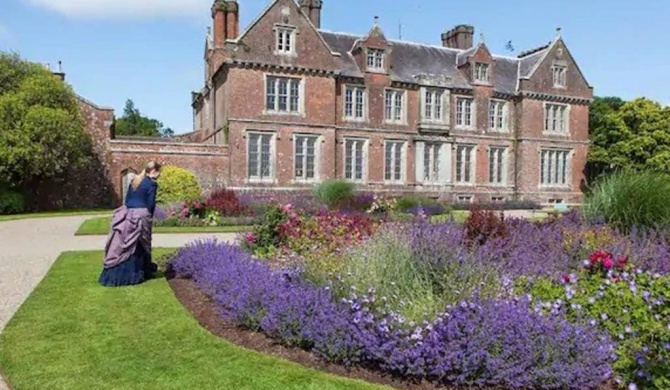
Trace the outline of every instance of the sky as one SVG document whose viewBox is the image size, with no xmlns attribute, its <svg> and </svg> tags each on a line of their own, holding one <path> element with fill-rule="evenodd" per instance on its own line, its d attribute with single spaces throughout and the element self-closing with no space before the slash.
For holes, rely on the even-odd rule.
<svg viewBox="0 0 670 390">
<path fill-rule="evenodd" d="M 0 51 L 12 51 L 31 61 L 51 64 L 54 69 L 61 60 L 66 79 L 79 95 L 99 105 L 116 109 L 117 116 L 121 116 L 126 99 L 132 99 L 143 114 L 158 119 L 178 133 L 193 131 L 191 92 L 204 86 L 204 64 L 203 57 L 206 27 L 211 25 L 210 0 L 0 0 Z M 670 105 L 670 48 L 667 44 L 670 4 L 669 0 L 562 0 L 551 2 L 544 0 L 392 0 L 323 0 L 322 29 L 366 35 L 377 15 L 387 38 L 398 39 L 401 29 L 403 40 L 439 45 L 441 33 L 458 24 L 475 25 L 475 42 L 483 37 L 491 52 L 509 56 L 547 43 L 554 38 L 559 26 L 566 44 L 598 96 L 618 96 L 628 100 L 642 96 Z M 238 0 L 240 5 L 240 26 L 243 31 L 272 0 Z M 515 51 L 510 53 L 505 47 L 510 40 Z"/>
</svg>

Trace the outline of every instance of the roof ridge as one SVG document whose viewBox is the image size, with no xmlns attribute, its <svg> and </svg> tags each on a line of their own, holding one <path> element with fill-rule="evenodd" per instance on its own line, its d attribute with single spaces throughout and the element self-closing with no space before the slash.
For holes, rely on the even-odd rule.
<svg viewBox="0 0 670 390">
<path fill-rule="evenodd" d="M 538 53 L 548 48 L 552 43 L 553 42 L 550 42 L 546 44 L 535 48 L 524 51 L 523 51 L 519 54 L 517 58 L 521 59 L 522 58 Z"/>
</svg>

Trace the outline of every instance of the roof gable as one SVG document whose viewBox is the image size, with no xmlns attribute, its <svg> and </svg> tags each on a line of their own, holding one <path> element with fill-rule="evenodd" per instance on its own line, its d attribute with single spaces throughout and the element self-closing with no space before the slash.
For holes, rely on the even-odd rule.
<svg viewBox="0 0 670 390">
<path fill-rule="evenodd" d="M 334 55 L 339 55 L 339 53 L 332 51 L 317 29 L 307 15 L 304 14 L 298 5 L 294 0 L 273 0 L 247 27 L 234 41 L 239 42 L 245 38 L 270 14 L 281 6 L 288 7 L 289 10 L 298 15 L 302 15 L 302 22 L 309 26 L 309 29 L 317 35 L 324 47 Z"/>
</svg>

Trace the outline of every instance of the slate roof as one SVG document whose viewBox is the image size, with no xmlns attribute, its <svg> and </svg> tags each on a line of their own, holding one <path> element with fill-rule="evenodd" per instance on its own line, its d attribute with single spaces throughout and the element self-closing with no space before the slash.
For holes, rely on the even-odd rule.
<svg viewBox="0 0 670 390">
<path fill-rule="evenodd" d="M 462 50 L 431 45 L 402 41 L 388 40 L 393 46 L 391 53 L 391 59 L 393 66 L 391 74 L 391 80 L 400 82 L 417 83 L 417 76 L 424 74 L 445 76 L 451 79 L 450 86 L 454 88 L 471 89 L 472 87 L 461 71 L 457 68 L 457 64 L 464 64 L 468 55 L 474 54 L 477 46 L 467 50 Z M 517 86 L 519 77 L 527 76 L 548 50 L 548 45 L 523 58 L 516 58 L 493 55 L 495 62 L 493 69 L 494 90 L 503 93 L 512 94 L 517 92 Z M 342 75 L 353 77 L 364 77 L 350 52 L 357 40 L 365 40 L 363 36 L 319 30 L 323 38 L 334 52 L 341 53 Z"/>
</svg>

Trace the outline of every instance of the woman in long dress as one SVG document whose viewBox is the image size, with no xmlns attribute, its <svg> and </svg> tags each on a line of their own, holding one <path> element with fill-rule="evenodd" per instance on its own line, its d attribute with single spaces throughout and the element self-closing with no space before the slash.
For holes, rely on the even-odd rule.
<svg viewBox="0 0 670 390">
<path fill-rule="evenodd" d="M 133 178 L 129 186 L 125 201 L 125 205 L 115 210 L 112 220 L 105 250 L 103 270 L 99 278 L 99 283 L 104 286 L 114 287 L 139 284 L 153 277 L 158 265 L 152 262 L 151 255 L 152 250 L 151 246 L 153 217 L 156 205 L 157 180 L 160 175 L 160 164 L 153 162 L 149 162 L 141 173 Z"/>
</svg>

